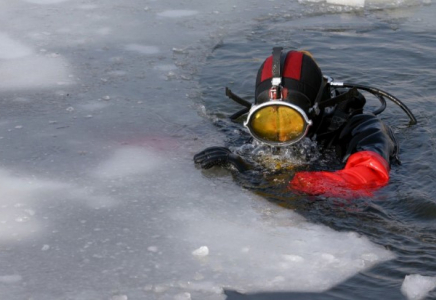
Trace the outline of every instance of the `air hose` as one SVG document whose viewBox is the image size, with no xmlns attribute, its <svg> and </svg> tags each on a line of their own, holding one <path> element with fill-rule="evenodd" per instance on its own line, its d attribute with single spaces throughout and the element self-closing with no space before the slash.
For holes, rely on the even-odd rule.
<svg viewBox="0 0 436 300">
<path fill-rule="evenodd" d="M 396 104 L 407 114 L 410 119 L 410 125 L 414 125 L 417 124 L 417 120 L 413 114 L 407 106 L 396 97 L 382 90 L 375 88 L 357 84 L 338 82 L 330 82 L 330 86 L 336 87 L 355 88 L 366 91 L 372 94 L 378 98 L 381 102 L 381 106 L 372 113 L 379 114 L 385 110 L 386 106 L 386 102 L 384 96 Z"/>
</svg>

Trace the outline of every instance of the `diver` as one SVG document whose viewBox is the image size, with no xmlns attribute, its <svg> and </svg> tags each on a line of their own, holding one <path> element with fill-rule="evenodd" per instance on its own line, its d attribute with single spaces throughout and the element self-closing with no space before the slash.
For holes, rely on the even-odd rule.
<svg viewBox="0 0 436 300">
<path fill-rule="evenodd" d="M 344 165 L 342 169 L 334 171 L 298 171 L 289 183 L 289 188 L 298 192 L 313 195 L 339 196 L 346 191 L 370 193 L 388 184 L 391 163 L 400 163 L 398 156 L 399 148 L 392 130 L 377 117 L 386 107 L 386 98 L 400 106 L 410 118 L 410 124 L 417 124 L 416 119 L 408 108 L 399 100 L 390 94 L 376 88 L 334 81 L 330 77 L 324 76 L 311 54 L 306 51 L 291 51 L 284 53 L 282 47 L 274 47 L 271 55 L 264 61 L 259 70 L 256 79 L 254 104 L 239 97 L 226 88 L 226 95 L 245 107 L 230 117 L 233 121 L 247 113 L 244 125 L 255 140 L 273 147 L 285 147 L 299 142 L 305 138 L 313 139 L 323 149 L 333 149 Z M 210 147 L 193 156 L 195 163 L 206 169 L 216 166 L 234 166 L 240 173 L 257 168 L 255 164 L 224 147 Z M 371 93 L 380 100 L 381 106 L 373 112 L 364 112 L 366 100 L 360 90 Z"/>
</svg>

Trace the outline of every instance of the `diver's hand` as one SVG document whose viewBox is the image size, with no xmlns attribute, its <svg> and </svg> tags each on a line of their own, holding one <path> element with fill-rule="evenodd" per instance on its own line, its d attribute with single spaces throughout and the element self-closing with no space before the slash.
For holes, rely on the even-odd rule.
<svg viewBox="0 0 436 300">
<path fill-rule="evenodd" d="M 223 147 L 210 147 L 198 153 L 194 157 L 194 162 L 200 165 L 202 169 L 208 169 L 214 166 L 225 166 L 230 164 L 234 166 L 239 172 L 243 172 L 251 168 L 251 165 L 244 161 L 240 156 L 233 153 L 227 148 Z"/>
</svg>

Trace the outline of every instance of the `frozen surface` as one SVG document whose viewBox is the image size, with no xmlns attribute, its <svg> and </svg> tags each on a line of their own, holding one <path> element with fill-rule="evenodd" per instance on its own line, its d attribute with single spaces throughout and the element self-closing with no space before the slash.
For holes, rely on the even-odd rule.
<svg viewBox="0 0 436 300">
<path fill-rule="evenodd" d="M 294 212 L 273 205 L 236 185 L 227 171 L 202 172 L 193 166 L 192 155 L 209 144 L 222 144 L 223 138 L 207 118 L 202 117 L 195 103 L 201 93 L 198 87 L 198 71 L 213 48 L 221 43 L 226 33 L 247 27 L 249 31 L 258 18 L 267 15 L 272 10 L 270 1 L 191 1 L 187 2 L 155 1 L 80 1 L 40 0 L 12 1 L 0 0 L 2 27 L 0 33 L 0 86 L 1 100 L 0 139 L 2 144 L 0 174 L 0 295 L 7 295 L 9 299 L 113 299 L 223 299 L 222 289 L 227 287 L 247 292 L 264 291 L 325 291 L 361 271 L 393 258 L 393 253 L 352 232 L 337 232 L 325 226 L 312 224 Z M 298 1 L 272 1 L 292 13 L 300 8 Z"/>
<path fill-rule="evenodd" d="M 434 277 L 423 276 L 418 274 L 413 274 L 411 275 L 407 275 L 405 278 L 401 288 L 402 293 L 410 300 L 420 300 L 425 298 L 429 292 L 436 288 L 436 278 Z"/>
</svg>

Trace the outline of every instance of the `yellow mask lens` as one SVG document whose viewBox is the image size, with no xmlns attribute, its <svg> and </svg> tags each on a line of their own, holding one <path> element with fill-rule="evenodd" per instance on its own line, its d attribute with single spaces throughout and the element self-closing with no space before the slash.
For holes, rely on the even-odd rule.
<svg viewBox="0 0 436 300">
<path fill-rule="evenodd" d="M 259 139 L 267 141 L 280 143 L 287 142 L 298 139 L 305 133 L 307 123 L 301 113 L 290 107 L 282 105 L 270 105 L 261 108 L 253 113 L 248 123 L 248 125 L 254 135 L 256 135 Z"/>
</svg>

